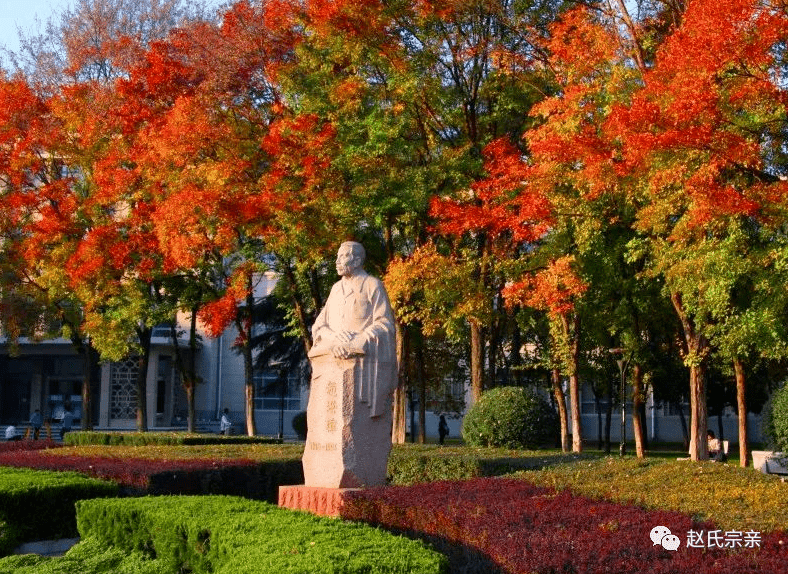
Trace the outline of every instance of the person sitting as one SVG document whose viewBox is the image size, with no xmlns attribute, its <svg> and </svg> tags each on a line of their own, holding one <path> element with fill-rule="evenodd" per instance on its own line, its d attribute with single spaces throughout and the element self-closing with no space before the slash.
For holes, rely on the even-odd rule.
<svg viewBox="0 0 788 574">
<path fill-rule="evenodd" d="M 707 432 L 707 447 L 709 459 L 715 461 L 723 461 L 724 453 L 722 448 L 722 444 L 720 440 L 716 438 L 715 434 L 710 428 Z"/>
<path fill-rule="evenodd" d="M 225 435 L 229 435 L 231 431 L 232 424 L 229 418 L 229 408 L 225 408 L 221 417 L 220 424 L 220 434 Z"/>
</svg>

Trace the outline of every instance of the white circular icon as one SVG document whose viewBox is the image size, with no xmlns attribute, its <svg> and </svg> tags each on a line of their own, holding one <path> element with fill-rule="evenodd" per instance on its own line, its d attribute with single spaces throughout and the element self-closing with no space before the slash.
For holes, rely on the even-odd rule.
<svg viewBox="0 0 788 574">
<path fill-rule="evenodd" d="M 675 535 L 671 534 L 667 534 L 662 538 L 661 543 L 664 548 L 670 551 L 676 551 L 679 547 L 681 543 L 679 537 Z"/>
<path fill-rule="evenodd" d="M 677 550 L 680 545 L 680 539 L 671 533 L 670 529 L 661 525 L 653 528 L 650 533 L 650 537 L 654 545 L 661 545 L 666 549 L 672 551 Z"/>
</svg>

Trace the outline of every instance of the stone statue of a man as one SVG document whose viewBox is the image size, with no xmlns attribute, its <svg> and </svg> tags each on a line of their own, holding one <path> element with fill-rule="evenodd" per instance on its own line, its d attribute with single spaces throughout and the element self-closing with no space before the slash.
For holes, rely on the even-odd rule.
<svg viewBox="0 0 788 574">
<path fill-rule="evenodd" d="M 394 318 L 387 294 L 381 281 L 367 274 L 362 267 L 365 257 L 364 247 L 358 242 L 345 242 L 340 246 L 336 261 L 336 269 L 341 278 L 332 288 L 326 304 L 312 326 L 313 347 L 309 354 L 313 372 L 307 416 L 308 436 L 303 460 L 306 486 L 338 488 L 384 484 L 386 477 L 386 465 L 391 446 L 392 409 L 391 398 L 396 385 L 396 343 Z"/>
</svg>

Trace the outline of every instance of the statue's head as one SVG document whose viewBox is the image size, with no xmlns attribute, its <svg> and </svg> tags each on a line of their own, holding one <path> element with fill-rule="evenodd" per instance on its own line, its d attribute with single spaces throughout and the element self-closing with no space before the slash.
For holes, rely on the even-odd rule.
<svg viewBox="0 0 788 574">
<path fill-rule="evenodd" d="M 341 276 L 351 276 L 361 269 L 365 260 L 365 252 L 364 247 L 360 243 L 353 241 L 346 241 L 341 244 L 337 253 L 336 266 L 337 273 Z"/>
</svg>

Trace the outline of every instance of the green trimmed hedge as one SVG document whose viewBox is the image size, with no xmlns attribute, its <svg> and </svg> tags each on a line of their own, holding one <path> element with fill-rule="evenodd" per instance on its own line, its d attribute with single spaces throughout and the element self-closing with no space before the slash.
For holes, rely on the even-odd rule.
<svg viewBox="0 0 788 574">
<path fill-rule="evenodd" d="M 70 550 L 62 557 L 49 557 L 32 554 L 10 556 L 0 559 L 0 574 L 168 574 L 158 560 L 151 560 L 139 552 L 126 553 L 117 548 L 105 546 L 95 539 L 84 539 Z"/>
<path fill-rule="evenodd" d="M 387 471 L 389 482 L 394 485 L 410 485 L 419 483 L 452 480 L 463 480 L 482 477 L 500 476 L 519 471 L 539 469 L 556 464 L 577 460 L 590 455 L 565 454 L 558 452 L 554 454 L 538 451 L 485 448 L 426 446 L 418 445 L 398 445 L 393 449 L 389 458 Z"/>
<path fill-rule="evenodd" d="M 20 542 L 26 541 L 72 537 L 77 535 L 74 503 L 80 499 L 117 496 L 118 488 L 114 483 L 89 478 L 79 474 L 4 467 L 0 467 L 0 555 L 8 554 Z"/>
<path fill-rule="evenodd" d="M 181 432 L 144 432 L 109 432 L 87 431 L 74 431 L 67 433 L 64 437 L 64 444 L 72 446 L 89 445 L 110 445 L 139 446 L 162 445 L 206 445 L 229 444 L 282 444 L 282 439 L 272 437 L 235 435 L 198 434 Z"/>
<path fill-rule="evenodd" d="M 225 496 L 172 496 L 126 499 L 86 500 L 77 504 L 78 527 L 82 538 L 98 540 L 102 546 L 119 548 L 128 555 L 140 554 L 157 563 L 162 573 L 190 572 L 194 573 L 235 574 L 274 572 L 278 574 L 301 573 L 409 573 L 418 574 L 445 573 L 448 567 L 446 557 L 428 548 L 421 542 L 408 539 L 365 525 L 286 510 L 264 502 Z"/>
</svg>

